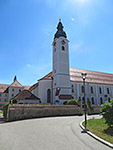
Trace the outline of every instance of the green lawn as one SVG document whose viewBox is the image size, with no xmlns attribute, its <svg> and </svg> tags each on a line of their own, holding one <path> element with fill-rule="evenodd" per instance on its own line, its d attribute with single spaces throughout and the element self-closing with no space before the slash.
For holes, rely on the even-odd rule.
<svg viewBox="0 0 113 150">
<path fill-rule="evenodd" d="M 87 121 L 87 127 L 86 128 L 93 133 L 99 137 L 113 144 L 113 127 L 110 128 L 106 123 L 105 125 L 105 121 L 102 117 L 102 119 L 92 119 Z M 84 122 L 83 125 L 84 127 Z"/>
</svg>

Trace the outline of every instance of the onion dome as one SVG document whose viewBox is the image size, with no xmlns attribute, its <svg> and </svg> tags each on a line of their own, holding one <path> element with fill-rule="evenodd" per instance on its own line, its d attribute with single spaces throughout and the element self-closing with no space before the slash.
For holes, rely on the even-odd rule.
<svg viewBox="0 0 113 150">
<path fill-rule="evenodd" d="M 59 22 L 57 27 L 57 31 L 54 36 L 54 40 L 56 38 L 63 37 L 67 38 L 65 31 L 63 31 L 63 27 L 64 28 L 61 22 L 61 19 L 59 19 Z"/>
</svg>

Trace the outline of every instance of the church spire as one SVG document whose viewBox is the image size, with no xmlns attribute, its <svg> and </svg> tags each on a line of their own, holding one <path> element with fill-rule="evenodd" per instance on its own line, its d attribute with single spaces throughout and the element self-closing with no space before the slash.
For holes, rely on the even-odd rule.
<svg viewBox="0 0 113 150">
<path fill-rule="evenodd" d="M 63 27 L 64 28 L 62 24 L 61 19 L 59 19 L 59 22 L 57 27 L 57 31 L 54 37 L 54 39 L 57 38 L 62 37 L 60 36 L 67 38 L 65 31 L 63 31 Z"/>
<path fill-rule="evenodd" d="M 16 74 L 14 77 L 14 83 L 17 79 Z"/>
</svg>

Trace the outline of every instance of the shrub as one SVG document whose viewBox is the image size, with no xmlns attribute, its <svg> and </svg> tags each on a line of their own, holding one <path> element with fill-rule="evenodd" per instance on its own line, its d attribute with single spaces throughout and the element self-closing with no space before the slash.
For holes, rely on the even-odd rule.
<svg viewBox="0 0 113 150">
<path fill-rule="evenodd" d="M 7 118 L 7 112 L 9 104 L 5 104 L 3 108 L 3 115 L 5 122 Z"/>
<path fill-rule="evenodd" d="M 67 101 L 67 105 L 78 105 L 78 101 L 80 100 L 76 99 L 78 100 L 72 99 Z"/>
<path fill-rule="evenodd" d="M 113 99 L 111 99 L 110 102 L 107 101 L 102 105 L 100 110 L 101 114 L 105 120 L 107 122 L 105 123 L 109 125 L 108 126 L 112 127 L 110 126 L 113 126 Z"/>
</svg>

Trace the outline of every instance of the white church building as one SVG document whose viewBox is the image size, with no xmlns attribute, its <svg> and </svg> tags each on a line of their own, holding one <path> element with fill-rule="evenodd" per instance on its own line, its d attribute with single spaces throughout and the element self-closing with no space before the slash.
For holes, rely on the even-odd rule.
<svg viewBox="0 0 113 150">
<path fill-rule="evenodd" d="M 98 72 L 79 69 L 71 68 L 69 66 L 69 50 L 68 46 L 69 42 L 67 38 L 67 36 L 64 30 L 63 31 L 63 26 L 61 22 L 61 20 L 60 19 L 57 28 L 57 32 L 55 33 L 52 45 L 53 49 L 53 67 L 52 71 L 43 77 L 44 78 L 39 79 L 37 83 L 30 87 L 21 85 L 17 80 L 15 76 L 13 83 L 10 85 L 0 84 L 0 104 L 3 104 L 7 102 L 23 90 L 28 90 L 31 92 L 40 99 L 42 103 L 60 104 L 65 104 L 68 100 L 73 98 L 77 99 L 81 99 L 82 103 L 84 100 L 84 91 L 83 80 L 81 74 L 82 73 L 87 73 L 86 80 L 85 88 L 86 96 L 86 100 L 88 99 L 90 100 L 92 105 L 99 105 L 103 104 L 107 99 L 108 101 L 113 98 L 113 74 L 104 73 Z"/>
<path fill-rule="evenodd" d="M 71 68 L 69 68 L 69 45 L 68 47 L 69 42 L 67 38 L 67 36 L 64 30 L 63 31 L 63 26 L 61 22 L 61 20 L 60 19 L 57 28 L 57 32 L 55 33 L 52 45 L 53 47 L 53 70 L 42 78 L 38 80 L 38 82 L 32 86 L 31 86 L 29 90 L 35 95 L 40 98 L 43 103 L 61 104 L 65 104 L 68 100 L 73 98 L 78 99 L 84 100 L 84 93 L 83 80 L 81 74 L 82 73 L 87 73 L 86 80 L 85 88 L 86 96 L 86 100 L 88 99 L 91 101 L 92 105 L 99 105 L 103 104 L 107 99 L 108 101 L 113 98 L 113 74 L 104 73 L 79 69 Z"/>
</svg>

